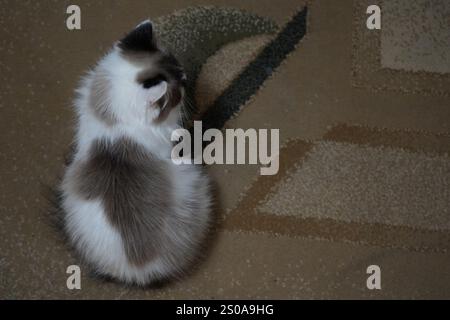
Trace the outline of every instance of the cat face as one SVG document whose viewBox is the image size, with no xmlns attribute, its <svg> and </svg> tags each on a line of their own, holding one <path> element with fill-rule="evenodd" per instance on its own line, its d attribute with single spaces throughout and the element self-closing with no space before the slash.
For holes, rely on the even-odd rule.
<svg viewBox="0 0 450 320">
<path fill-rule="evenodd" d="M 148 20 L 141 23 L 121 40 L 116 43 L 112 52 L 101 61 L 94 75 L 92 85 L 91 104 L 98 115 L 109 122 L 129 122 L 143 120 L 155 123 L 163 122 L 174 109 L 182 104 L 186 79 L 186 76 L 180 64 L 172 54 L 159 47 L 154 36 L 152 23 Z"/>
</svg>

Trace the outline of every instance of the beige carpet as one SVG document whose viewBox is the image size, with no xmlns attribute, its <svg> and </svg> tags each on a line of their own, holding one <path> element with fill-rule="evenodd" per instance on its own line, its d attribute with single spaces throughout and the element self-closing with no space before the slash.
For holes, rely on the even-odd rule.
<svg viewBox="0 0 450 320">
<path fill-rule="evenodd" d="M 148 1 L 115 2 L 78 0 L 83 12 L 83 30 L 69 33 L 65 28 L 64 13 L 69 1 L 51 2 L 1 1 L 0 24 L 0 72 L 2 80 L 0 96 L 0 137 L 2 165 L 0 171 L 0 298 L 152 299 L 170 298 L 450 298 L 450 158 L 450 84 L 448 48 L 448 1 L 377 1 L 382 8 L 382 30 L 365 29 L 366 9 L 371 0 L 330 0 L 308 1 L 307 34 L 264 83 L 226 124 L 226 128 L 280 128 L 280 172 L 274 176 L 260 176 L 257 165 L 212 166 L 207 168 L 217 183 L 219 226 L 206 259 L 185 279 L 159 289 L 139 289 L 91 278 L 83 267 L 81 290 L 69 291 L 66 286 L 66 266 L 79 263 L 48 223 L 49 205 L 45 198 L 43 185 L 54 185 L 60 174 L 72 135 L 73 114 L 70 104 L 78 77 L 124 32 L 147 16 L 155 19 L 195 5 L 228 6 L 267 19 L 280 30 L 305 5 L 305 1 L 236 0 Z M 235 82 L 239 75 L 278 34 L 256 27 L 253 33 L 227 43 L 205 61 L 197 79 L 196 104 L 203 112 Z M 382 290 L 369 291 L 366 286 L 366 267 L 379 264 L 382 274 Z"/>
</svg>

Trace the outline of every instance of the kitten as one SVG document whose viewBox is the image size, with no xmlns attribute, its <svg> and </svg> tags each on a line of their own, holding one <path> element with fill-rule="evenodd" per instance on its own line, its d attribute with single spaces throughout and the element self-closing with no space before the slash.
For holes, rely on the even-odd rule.
<svg viewBox="0 0 450 320">
<path fill-rule="evenodd" d="M 97 273 L 131 284 L 143 285 L 179 275 L 196 257 L 209 226 L 211 197 L 209 179 L 198 165 L 175 165 L 170 158 L 172 147 L 171 137 L 172 131 L 180 127 L 185 89 L 186 75 L 176 59 L 156 43 L 151 21 L 144 21 L 115 45 L 112 49 L 83 80 L 75 104 L 78 120 L 73 161 L 67 167 L 61 186 L 64 230 L 73 246 Z"/>
</svg>

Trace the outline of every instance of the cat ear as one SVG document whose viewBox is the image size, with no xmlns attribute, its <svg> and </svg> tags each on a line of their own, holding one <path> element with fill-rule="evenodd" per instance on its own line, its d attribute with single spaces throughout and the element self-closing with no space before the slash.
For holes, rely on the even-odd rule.
<svg viewBox="0 0 450 320">
<path fill-rule="evenodd" d="M 148 91 L 147 94 L 146 92 L 148 101 L 153 104 L 157 102 L 161 99 L 163 98 L 167 91 L 168 87 L 167 82 L 164 81 L 159 84 L 147 90 Z"/>
<path fill-rule="evenodd" d="M 118 45 L 122 50 L 126 51 L 149 52 L 153 52 L 157 50 L 156 44 L 153 33 L 153 26 L 150 20 L 145 20 L 136 26 L 136 28 L 126 35 L 123 39 L 119 41 Z"/>
</svg>

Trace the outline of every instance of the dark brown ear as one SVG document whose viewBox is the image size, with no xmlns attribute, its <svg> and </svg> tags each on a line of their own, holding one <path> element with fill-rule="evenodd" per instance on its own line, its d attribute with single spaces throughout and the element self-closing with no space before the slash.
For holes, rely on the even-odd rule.
<svg viewBox="0 0 450 320">
<path fill-rule="evenodd" d="M 181 101 L 182 97 L 182 93 L 180 89 L 181 88 L 171 86 L 169 85 L 167 90 L 169 91 L 169 94 L 166 94 L 161 97 L 157 102 L 157 106 L 161 109 L 161 111 L 159 115 L 155 120 L 157 122 L 161 122 L 165 120 L 169 114 L 172 109 L 178 105 Z"/>
<path fill-rule="evenodd" d="M 121 49 L 125 51 L 146 52 L 153 52 L 157 49 L 155 40 L 153 34 L 153 28 L 152 24 L 149 19 L 141 23 L 121 40 L 120 40 L 118 45 Z"/>
</svg>

